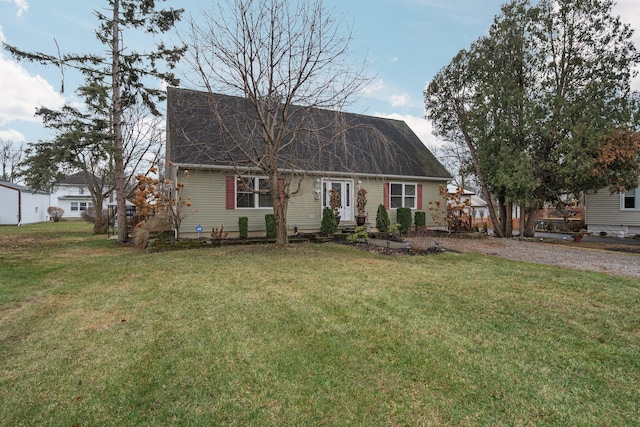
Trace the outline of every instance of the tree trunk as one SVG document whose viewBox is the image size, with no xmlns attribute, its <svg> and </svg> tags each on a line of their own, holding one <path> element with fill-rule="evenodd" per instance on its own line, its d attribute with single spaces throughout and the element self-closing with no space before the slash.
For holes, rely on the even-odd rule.
<svg viewBox="0 0 640 427">
<path fill-rule="evenodd" d="M 513 202 L 509 202 L 505 204 L 505 208 L 504 227 L 504 237 L 512 237 L 513 233 Z"/>
<path fill-rule="evenodd" d="M 527 217 L 526 226 L 523 236 L 526 237 L 534 237 L 535 233 L 535 225 L 537 220 L 538 210 L 538 209 L 532 207 L 531 211 Z"/>
<path fill-rule="evenodd" d="M 526 210 L 526 205 L 527 204 L 523 203 L 520 205 L 520 209 L 519 232 L 520 236 L 525 236 L 525 227 L 527 219 L 527 215 L 525 214 Z"/>
<path fill-rule="evenodd" d="M 112 87 L 112 124 L 114 143 L 115 188 L 116 192 L 118 236 L 118 242 L 123 243 L 128 241 L 128 234 L 126 200 L 126 187 L 123 156 L 122 113 L 122 106 L 120 90 L 120 85 L 119 56 L 120 52 L 119 47 L 120 42 L 118 25 L 119 21 L 119 0 L 114 0 L 113 5 L 113 17 L 112 40 L 112 67 L 111 71 Z"/>
<path fill-rule="evenodd" d="M 284 183 L 280 184 L 279 175 L 275 174 L 270 177 L 271 193 L 276 226 L 276 246 L 284 246 L 288 245 L 288 233 L 286 219 L 286 214 L 288 203 L 286 195 L 286 189 L 281 187 L 281 185 L 284 187 Z"/>
</svg>

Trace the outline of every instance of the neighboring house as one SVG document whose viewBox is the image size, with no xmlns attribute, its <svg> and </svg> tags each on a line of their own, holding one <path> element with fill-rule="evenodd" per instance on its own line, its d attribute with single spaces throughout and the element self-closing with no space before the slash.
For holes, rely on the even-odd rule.
<svg viewBox="0 0 640 427">
<path fill-rule="evenodd" d="M 87 209 L 93 207 L 93 204 L 86 180 L 85 174 L 82 171 L 71 175 L 54 187 L 52 192 L 51 201 L 52 205 L 62 208 L 64 211 L 63 218 L 81 218 L 82 212 Z"/>
<path fill-rule="evenodd" d="M 439 199 L 439 184 L 445 185 L 451 178 L 447 171 L 403 121 L 326 110 L 314 109 L 308 120 L 313 131 L 295 135 L 300 141 L 312 139 L 319 152 L 310 152 L 315 148 L 296 146 L 296 155 L 309 161 L 303 171 L 284 166 L 283 174 L 303 176 L 298 194 L 290 199 L 287 212 L 287 225 L 291 233 L 320 230 L 323 208 L 329 205 L 329 192 L 333 188 L 341 193 L 341 224 L 355 222 L 355 197 L 360 186 L 367 190 L 367 213 L 369 225 L 375 226 L 376 209 L 381 203 L 389 208 L 390 221 L 396 222 L 396 207 L 408 207 L 415 211 L 427 211 L 431 200 Z M 166 176 L 174 182 L 178 180 L 184 185 L 184 193 L 191 198 L 191 205 L 181 227 L 181 233 L 194 233 L 199 224 L 205 233 L 223 226 L 225 231 L 237 232 L 239 217 L 248 217 L 250 233 L 265 233 L 265 214 L 273 213 L 269 194 L 259 194 L 255 192 L 269 182 L 258 170 L 247 165 L 229 141 L 249 141 L 254 137 L 240 124 L 251 110 L 247 101 L 242 98 L 174 88 L 168 88 L 167 107 Z M 437 227 L 430 215 L 426 215 L 428 226 Z M 228 133 L 223 132 L 216 116 L 221 118 Z M 339 144 L 324 145 L 335 138 L 341 139 Z M 281 154 L 284 159 L 290 156 L 289 152 Z"/>
<path fill-rule="evenodd" d="M 486 201 L 480 197 L 476 195 L 476 193 L 470 190 L 464 189 L 460 199 L 463 202 L 469 199 L 470 203 L 470 212 L 472 219 L 472 225 L 476 225 L 481 226 L 483 222 L 487 221 L 489 217 L 488 210 L 488 206 Z M 447 192 L 452 195 L 456 193 L 458 189 L 458 187 L 452 184 L 447 184 Z"/>
<path fill-rule="evenodd" d="M 0 225 L 19 225 L 49 221 L 49 217 L 47 211 L 49 204 L 49 194 L 41 191 L 35 191 L 23 186 L 7 182 L 0 181 Z"/>
<path fill-rule="evenodd" d="M 634 236 L 640 234 L 640 185 L 638 187 L 623 193 L 617 193 L 611 194 L 609 190 L 605 188 L 600 190 L 594 194 L 587 194 L 585 197 L 585 223 L 588 231 L 596 234 L 603 232 L 615 236 L 621 237 Z"/>
</svg>

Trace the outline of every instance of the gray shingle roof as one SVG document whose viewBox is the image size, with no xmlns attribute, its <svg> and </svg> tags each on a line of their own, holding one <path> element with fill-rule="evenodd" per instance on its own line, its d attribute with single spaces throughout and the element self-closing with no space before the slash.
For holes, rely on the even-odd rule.
<svg viewBox="0 0 640 427">
<path fill-rule="evenodd" d="M 29 188 L 22 185 L 17 184 L 5 181 L 0 181 L 0 186 L 17 190 L 23 192 L 27 193 L 26 192 L 34 194 L 46 194 L 48 195 L 49 193 L 43 190 L 34 190 Z"/>
<path fill-rule="evenodd" d="M 285 169 L 329 172 L 421 177 L 450 179 L 450 174 L 403 121 L 327 110 L 297 107 L 293 114 L 295 125 L 283 131 L 290 132 L 284 140 L 297 142 L 279 153 L 278 166 Z M 238 145 L 262 156 L 264 147 L 255 111 L 246 99 L 237 97 L 169 87 L 167 102 L 167 160 L 180 164 L 215 166 L 251 167 Z M 292 134 L 294 127 L 300 131 Z"/>
</svg>

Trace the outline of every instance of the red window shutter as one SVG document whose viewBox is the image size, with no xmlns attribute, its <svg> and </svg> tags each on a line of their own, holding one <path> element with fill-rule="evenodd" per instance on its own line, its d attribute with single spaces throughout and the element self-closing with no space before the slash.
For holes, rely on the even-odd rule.
<svg viewBox="0 0 640 427">
<path fill-rule="evenodd" d="M 279 177 L 278 182 L 279 197 L 280 199 L 281 205 L 284 209 L 285 198 L 285 194 L 284 189 L 285 184 L 284 179 L 280 178 Z"/>
<path fill-rule="evenodd" d="M 422 193 L 422 184 L 418 184 L 417 187 L 417 210 L 422 210 L 423 206 Z"/>
<path fill-rule="evenodd" d="M 383 189 L 383 203 L 386 209 L 390 209 L 390 183 L 385 183 Z"/>
<path fill-rule="evenodd" d="M 226 176 L 226 209 L 235 209 L 235 176 Z"/>
</svg>

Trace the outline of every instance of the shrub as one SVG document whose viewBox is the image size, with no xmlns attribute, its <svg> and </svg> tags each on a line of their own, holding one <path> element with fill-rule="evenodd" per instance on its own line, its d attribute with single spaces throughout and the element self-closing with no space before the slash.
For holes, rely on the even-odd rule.
<svg viewBox="0 0 640 427">
<path fill-rule="evenodd" d="M 322 214 L 321 229 L 321 234 L 328 235 L 336 233 L 338 229 L 338 224 L 333 209 L 329 207 L 325 207 Z"/>
<path fill-rule="evenodd" d="M 390 222 L 387 210 L 383 204 L 379 204 L 376 215 L 376 226 L 380 232 L 387 232 L 389 229 Z"/>
<path fill-rule="evenodd" d="M 95 223 L 96 217 L 97 215 L 95 207 L 89 207 L 82 211 L 81 212 L 81 218 L 90 223 Z"/>
<path fill-rule="evenodd" d="M 213 227 L 211 234 L 211 238 L 213 242 L 219 242 L 221 245 L 224 238 L 225 240 L 229 232 L 224 232 L 224 227 L 223 225 L 218 229 L 217 227 Z"/>
<path fill-rule="evenodd" d="M 266 236 L 268 238 L 275 238 L 277 233 L 276 228 L 275 214 L 271 213 L 272 214 L 265 214 Z"/>
<path fill-rule="evenodd" d="M 239 236 L 241 238 L 247 238 L 248 236 L 248 217 L 240 217 L 238 218 Z"/>
<path fill-rule="evenodd" d="M 143 249 L 147 248 L 150 237 L 160 234 L 171 231 L 171 220 L 166 216 L 153 216 L 137 224 L 133 228 L 132 235 L 134 243 L 138 248 Z"/>
<path fill-rule="evenodd" d="M 410 230 L 412 222 L 411 208 L 403 207 L 397 209 L 397 221 L 400 226 L 401 232 L 406 233 Z"/>
<path fill-rule="evenodd" d="M 89 207 L 81 212 L 81 218 L 87 222 L 94 224 L 93 232 L 96 234 L 102 234 L 107 233 L 108 225 L 108 212 L 106 209 L 102 211 L 102 216 L 98 217 L 95 207 Z"/>
<path fill-rule="evenodd" d="M 366 226 L 359 226 L 355 228 L 354 233 L 351 234 L 346 238 L 348 242 L 352 243 L 356 243 L 360 242 L 361 239 L 364 239 L 367 243 L 369 239 L 369 236 L 366 230 Z"/>
<path fill-rule="evenodd" d="M 416 228 L 417 227 L 422 227 L 426 226 L 426 213 L 422 211 L 416 211 L 414 215 L 414 220 Z"/>
<path fill-rule="evenodd" d="M 49 206 L 47 210 L 48 213 L 53 220 L 55 222 L 59 222 L 62 217 L 64 213 L 64 211 L 61 207 Z"/>
</svg>

